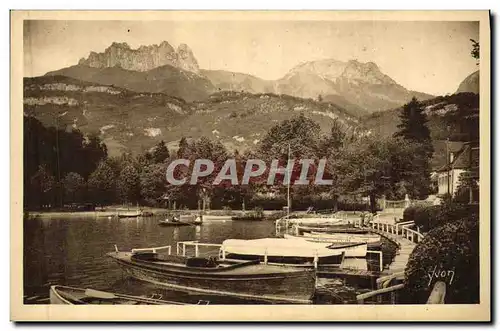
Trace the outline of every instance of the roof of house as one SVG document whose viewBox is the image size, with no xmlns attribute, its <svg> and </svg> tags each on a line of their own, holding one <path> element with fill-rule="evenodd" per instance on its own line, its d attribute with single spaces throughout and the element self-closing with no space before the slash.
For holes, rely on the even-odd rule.
<svg viewBox="0 0 500 331">
<path fill-rule="evenodd" d="M 440 172 L 447 171 L 450 169 L 463 169 L 469 167 L 469 163 L 470 145 L 466 143 L 460 142 L 462 147 L 458 150 L 454 150 L 453 147 L 459 146 L 457 145 L 459 144 L 451 145 L 451 141 L 449 147 L 449 152 L 453 154 L 453 160 L 450 164 L 446 164 L 446 154 L 444 160 L 445 164 L 440 167 L 437 171 Z"/>
</svg>

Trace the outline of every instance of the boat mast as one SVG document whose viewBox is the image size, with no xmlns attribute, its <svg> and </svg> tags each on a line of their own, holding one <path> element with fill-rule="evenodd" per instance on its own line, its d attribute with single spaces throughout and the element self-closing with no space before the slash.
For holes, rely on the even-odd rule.
<svg viewBox="0 0 500 331">
<path fill-rule="evenodd" d="M 287 175 L 288 180 L 287 191 L 287 219 L 289 218 L 290 214 L 290 182 L 291 180 L 290 175 L 290 171 L 291 170 L 287 169 L 288 174 Z M 290 143 L 288 143 L 288 158 L 287 163 L 290 158 Z"/>
</svg>

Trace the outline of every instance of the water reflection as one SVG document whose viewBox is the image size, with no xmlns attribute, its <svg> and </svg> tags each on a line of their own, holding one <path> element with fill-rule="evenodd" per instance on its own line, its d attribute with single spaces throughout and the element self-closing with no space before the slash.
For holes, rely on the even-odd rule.
<svg viewBox="0 0 500 331">
<path fill-rule="evenodd" d="M 189 302 L 204 297 L 184 294 L 157 288 L 147 283 L 123 278 L 120 268 L 104 256 L 108 252 L 113 251 L 115 243 L 121 250 L 144 247 L 172 245 L 172 253 L 176 250 L 176 242 L 195 240 L 202 242 L 219 243 L 228 238 L 251 239 L 274 236 L 275 227 L 273 221 L 251 222 L 215 221 L 205 222 L 202 226 L 164 227 L 158 226 L 159 217 L 146 217 L 123 219 L 102 217 L 78 218 L 73 217 L 56 219 L 32 219 L 24 221 L 24 265 L 25 303 L 46 303 L 49 287 L 55 284 L 82 287 L 90 287 L 102 290 L 140 295 L 149 295 L 160 292 L 164 299 L 179 300 Z M 344 262 L 362 270 L 377 270 L 378 260 L 357 259 Z M 210 298 L 213 303 L 239 303 L 234 298 Z M 333 281 L 328 291 L 344 291 L 343 285 Z M 217 256 L 217 249 L 205 253 Z M 391 258 L 385 256 L 384 260 Z"/>
</svg>

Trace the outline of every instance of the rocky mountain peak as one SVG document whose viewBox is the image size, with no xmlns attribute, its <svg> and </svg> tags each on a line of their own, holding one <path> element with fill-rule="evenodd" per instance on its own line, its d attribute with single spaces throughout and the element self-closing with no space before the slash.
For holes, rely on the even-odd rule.
<svg viewBox="0 0 500 331">
<path fill-rule="evenodd" d="M 78 64 L 96 68 L 119 67 L 129 70 L 140 71 L 147 71 L 165 65 L 169 65 L 198 74 L 199 70 L 198 63 L 191 49 L 185 44 L 181 44 L 176 51 L 166 40 L 157 45 L 153 45 L 141 46 L 137 49 L 133 49 L 125 42 L 114 42 L 102 53 L 90 52 L 88 58 L 82 58 Z"/>
<path fill-rule="evenodd" d="M 396 82 L 388 76 L 382 73 L 377 65 L 373 62 L 362 63 L 357 60 L 349 60 L 341 76 L 342 77 L 351 80 L 355 80 L 371 84 L 396 84 Z"/>
<path fill-rule="evenodd" d="M 359 82 L 371 84 L 396 84 L 391 78 L 381 72 L 376 63 L 372 62 L 363 63 L 355 59 L 346 62 L 333 59 L 325 59 L 327 60 L 312 61 L 299 64 L 290 71 L 288 75 L 299 73 L 304 73 L 318 75 L 334 82 L 340 79 L 355 80 Z"/>
<path fill-rule="evenodd" d="M 470 92 L 474 93 L 479 94 L 480 85 L 479 84 L 479 77 L 480 79 L 479 71 L 476 71 L 465 78 L 460 84 L 456 92 L 457 93 L 466 92 Z"/>
</svg>

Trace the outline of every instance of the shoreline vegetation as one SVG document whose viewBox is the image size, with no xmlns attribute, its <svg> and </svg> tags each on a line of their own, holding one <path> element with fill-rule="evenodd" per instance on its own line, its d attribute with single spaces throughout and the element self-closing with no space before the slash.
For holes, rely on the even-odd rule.
<svg viewBox="0 0 500 331">
<path fill-rule="evenodd" d="M 109 207 L 104 207 L 100 210 L 84 211 L 62 211 L 52 210 L 30 211 L 24 211 L 24 215 L 26 219 L 43 218 L 70 217 L 116 217 L 119 211 L 136 210 L 136 207 L 118 206 L 111 206 Z M 202 211 L 195 209 L 179 209 L 175 210 L 164 208 L 158 208 L 139 206 L 139 208 L 142 212 L 146 212 L 150 216 L 162 216 L 174 213 L 192 215 L 201 213 Z M 220 209 L 216 210 L 206 210 L 203 214 L 209 216 L 227 216 L 229 220 L 234 216 L 244 216 L 248 214 L 253 214 L 255 210 L 233 210 Z M 276 219 L 285 215 L 286 213 L 281 210 L 263 210 L 262 213 L 265 219 Z M 327 214 L 342 214 L 351 217 L 360 217 L 363 212 L 359 211 L 339 211 L 336 213 L 331 212 Z M 307 210 L 301 211 L 294 211 L 293 215 L 308 215 Z"/>
</svg>

